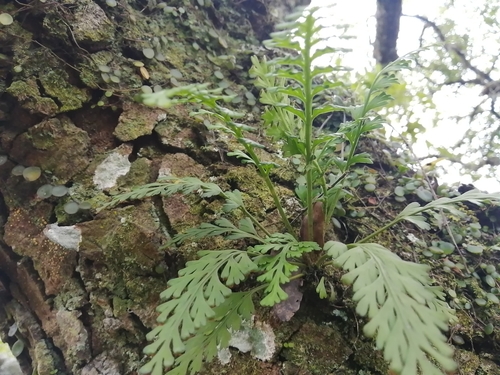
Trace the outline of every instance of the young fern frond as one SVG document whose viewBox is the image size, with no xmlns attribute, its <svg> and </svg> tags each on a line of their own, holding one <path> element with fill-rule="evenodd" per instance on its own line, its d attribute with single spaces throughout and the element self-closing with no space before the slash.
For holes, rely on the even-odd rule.
<svg viewBox="0 0 500 375">
<path fill-rule="evenodd" d="M 286 233 L 284 234 L 276 233 L 266 239 L 266 243 L 252 247 L 251 250 L 262 255 L 255 258 L 255 262 L 264 273 L 257 278 L 258 281 L 268 283 L 267 287 L 264 291 L 265 296 L 261 301 L 261 305 L 266 306 L 272 306 L 288 298 L 287 294 L 280 286 L 290 281 L 291 274 L 298 270 L 298 266 L 289 262 L 288 259 L 300 259 L 303 254 L 309 252 L 320 249 L 317 243 L 313 242 L 299 242 L 291 235 Z M 269 253 L 277 253 L 274 255 Z"/>
<path fill-rule="evenodd" d="M 457 369 L 452 357 L 454 351 L 446 342 L 446 337 L 440 332 L 448 329 L 449 313 L 444 306 L 436 304 L 436 292 L 432 289 L 428 266 L 404 261 L 389 250 L 378 244 L 372 243 L 354 244 L 349 246 L 331 241 L 324 245 L 327 253 L 334 259 L 334 263 L 349 272 L 342 277 L 342 281 L 353 286 L 353 300 L 357 303 L 356 312 L 362 316 L 366 316 L 369 320 L 362 330 L 367 337 L 376 337 L 377 348 L 383 351 L 384 357 L 389 363 L 391 369 L 405 375 L 416 375 L 420 373 L 428 375 L 442 375 L 441 369 L 427 358 L 430 357 L 447 372 Z"/>
<path fill-rule="evenodd" d="M 199 329 L 207 324 L 208 320 L 217 316 L 214 308 L 222 304 L 232 293 L 230 287 L 236 285 L 245 280 L 248 275 L 257 268 L 255 264 L 244 250 L 223 250 L 203 251 L 199 252 L 200 259 L 187 262 L 185 268 L 179 271 L 179 277 L 169 280 L 167 289 L 160 294 L 161 299 L 167 301 L 159 305 L 157 309 L 160 313 L 157 321 L 162 324 L 155 328 L 147 335 L 147 339 L 154 342 L 145 347 L 144 352 L 153 355 L 150 361 L 140 369 L 140 373 L 145 374 L 162 375 L 164 368 L 171 368 L 175 362 L 175 356 L 185 352 L 186 348 L 185 341 Z"/>
</svg>

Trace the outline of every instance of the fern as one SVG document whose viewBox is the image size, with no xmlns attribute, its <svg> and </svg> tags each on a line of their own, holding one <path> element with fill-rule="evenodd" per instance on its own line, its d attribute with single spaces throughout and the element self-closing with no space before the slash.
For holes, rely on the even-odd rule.
<svg viewBox="0 0 500 375">
<path fill-rule="evenodd" d="M 456 369 L 456 365 L 452 359 L 453 349 L 446 344 L 446 337 L 440 332 L 448 329 L 449 315 L 446 308 L 435 304 L 436 294 L 431 287 L 431 280 L 428 275 L 429 267 L 424 265 L 404 261 L 381 245 L 372 243 L 356 244 L 349 246 L 331 241 L 325 244 L 325 249 L 338 266 L 342 267 L 349 272 L 342 277 L 342 281 L 353 286 L 353 299 L 357 304 L 356 311 L 359 315 L 368 317 L 369 321 L 362 330 L 367 337 L 376 337 L 377 349 L 383 349 L 384 357 L 389 363 L 392 370 L 405 375 L 417 375 L 419 370 L 425 375 L 442 375 L 441 370 L 428 360 L 426 353 L 448 372 Z"/>
<path fill-rule="evenodd" d="M 185 194 L 196 193 L 202 198 L 221 195 L 222 191 L 219 186 L 213 183 L 205 183 L 197 178 L 191 177 L 179 178 L 169 176 L 171 177 L 162 177 L 156 182 L 140 186 L 132 189 L 130 192 L 117 195 L 111 199 L 108 203 L 104 204 L 100 209 L 104 209 L 112 207 L 120 203 L 131 200 L 136 200 L 159 195 L 168 196 L 177 193 L 181 193 Z"/>
<path fill-rule="evenodd" d="M 216 220 L 174 235 L 170 246 L 220 235 L 229 240 L 236 240 L 244 250 L 231 249 L 200 251 L 198 260 L 189 261 L 160 296 L 164 302 L 158 307 L 160 325 L 147 334 L 147 340 L 154 341 L 145 348 L 145 353 L 153 356 L 139 371 L 143 374 L 162 375 L 166 368 L 170 375 L 194 374 L 202 368 L 203 361 L 213 359 L 219 349 L 227 347 L 233 330 L 238 330 L 243 320 L 249 320 L 254 312 L 253 297 L 258 293 L 261 306 L 272 306 L 288 299 L 282 285 L 310 271 L 302 262 L 305 253 L 324 250 L 334 263 L 348 272 L 341 279 L 352 286 L 357 313 L 369 320 L 362 331 L 369 337 L 373 337 L 393 370 L 406 375 L 421 373 L 428 375 L 441 374 L 440 367 L 447 371 L 455 369 L 451 350 L 442 334 L 454 313 L 446 305 L 441 289 L 432 286 L 426 266 L 405 262 L 381 245 L 366 242 L 404 219 L 424 228 L 429 228 L 423 212 L 427 210 L 446 209 L 458 213 L 452 205 L 467 200 L 479 204 L 489 199 L 500 200 L 500 196 L 471 192 L 452 199 L 442 198 L 422 207 L 415 203 L 410 204 L 392 222 L 356 243 L 348 245 L 330 241 L 321 250 L 316 242 L 299 240 L 270 176 L 278 164 L 261 160 L 258 155 L 264 146 L 251 138 L 257 129 L 239 122 L 244 114 L 223 107 L 218 102 L 232 99 L 205 85 L 190 85 L 141 96 L 140 100 L 151 106 L 168 107 L 179 104 L 194 103 L 197 107 L 192 116 L 210 119 L 207 128 L 227 134 L 240 144 L 239 149 L 228 153 L 257 171 L 272 197 L 286 233 L 271 233 L 246 208 L 240 190 L 224 191 L 216 184 L 204 182 L 194 177 L 179 178 L 170 176 L 113 197 L 105 207 L 110 207 L 130 199 L 140 199 L 157 195 L 196 194 L 203 198 L 223 199 L 222 211 Z M 357 146 L 362 136 L 383 126 L 383 119 L 373 112 L 387 105 L 392 98 L 384 92 L 397 81 L 396 72 L 409 66 L 407 60 L 399 60 L 383 68 L 367 86 L 361 105 L 343 106 L 315 102 L 316 96 L 343 84 L 326 79 L 318 85 L 317 78 L 345 68 L 339 67 L 317 68 L 313 64 L 319 57 L 336 51 L 331 48 L 317 48 L 322 39 L 318 38 L 318 8 L 292 15 L 268 43 L 268 47 L 292 50 L 292 54 L 269 61 L 252 57 L 253 66 L 250 72 L 261 91 L 260 100 L 266 107 L 262 117 L 267 135 L 276 141 L 284 156 L 298 159 L 304 174 L 296 191 L 307 213 L 307 233 L 313 234 L 313 203 L 320 200 L 324 203 L 327 223 L 340 198 L 347 193 L 343 189 L 343 180 L 354 165 L 372 162 L 369 154 L 357 152 Z M 313 121 L 320 115 L 335 111 L 347 111 L 354 120 L 340 125 L 336 134 L 313 135 Z M 246 292 L 243 283 L 252 272 L 256 275 L 251 279 L 260 285 Z M 323 299 L 328 295 L 323 277 L 316 289 Z M 237 224 L 225 215 L 237 209 L 242 216 Z M 348 152 L 337 154 L 335 150 L 340 144 L 349 144 Z M 232 288 L 238 285 L 241 291 L 233 292 Z"/>
<path fill-rule="evenodd" d="M 215 221 L 215 224 L 203 223 L 197 227 L 188 229 L 183 233 L 177 235 L 173 238 L 173 242 L 177 243 L 181 243 L 189 239 L 194 240 L 220 235 L 224 235 L 226 239 L 231 240 L 246 238 L 251 238 L 260 242 L 264 241 L 262 237 L 259 236 L 254 227 L 252 221 L 248 218 L 244 218 L 239 221 L 238 228 L 227 219 L 223 218 Z"/>
<path fill-rule="evenodd" d="M 264 292 L 266 295 L 261 301 L 261 305 L 266 306 L 272 306 L 288 298 L 287 294 L 281 287 L 282 284 L 288 283 L 293 272 L 297 271 L 299 267 L 295 264 L 291 264 L 287 259 L 300 259 L 303 253 L 305 253 L 320 249 L 317 243 L 313 242 L 298 242 L 291 234 L 281 234 L 277 233 L 269 236 L 265 244 L 253 246 L 252 250 L 263 255 L 255 259 L 256 263 L 264 273 L 257 278 L 258 281 L 269 283 Z M 268 254 L 276 251 L 276 255 Z"/>
<path fill-rule="evenodd" d="M 219 348 L 224 348 L 228 347 L 232 332 L 239 330 L 241 326 L 242 321 L 249 321 L 255 309 L 252 298 L 254 294 L 263 287 L 258 287 L 249 291 L 232 293 L 223 303 L 214 309 L 216 319 L 209 321 L 206 325 L 196 332 L 196 335 L 190 338 L 186 342 L 186 351 L 175 360 L 176 367 L 169 371 L 169 375 L 177 375 L 194 374 L 202 369 L 204 359 L 210 361 L 217 355 Z"/>
<path fill-rule="evenodd" d="M 249 273 L 255 270 L 256 266 L 245 251 L 237 250 L 214 250 L 199 252 L 200 259 L 187 262 L 185 267 L 179 273 L 179 277 L 173 279 L 168 282 L 168 288 L 159 296 L 165 301 L 157 309 L 160 313 L 157 321 L 163 324 L 154 329 L 147 335 L 147 339 L 154 342 L 144 349 L 145 354 L 153 354 L 151 361 L 140 369 L 140 373 L 146 374 L 161 375 L 164 369 L 173 366 L 175 362 L 175 356 L 185 352 L 186 348 L 185 341 L 201 327 L 205 326 L 209 319 L 216 317 L 214 308 L 222 304 L 231 294 L 230 286 L 237 285 L 246 278 Z"/>
</svg>

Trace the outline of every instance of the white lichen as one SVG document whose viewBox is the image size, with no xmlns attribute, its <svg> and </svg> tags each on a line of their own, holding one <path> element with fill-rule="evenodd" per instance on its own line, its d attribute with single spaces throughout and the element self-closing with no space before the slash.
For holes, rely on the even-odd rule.
<svg viewBox="0 0 500 375">
<path fill-rule="evenodd" d="M 117 180 L 120 176 L 124 176 L 129 172 L 131 165 L 130 161 L 128 159 L 128 155 L 123 155 L 117 152 L 113 152 L 97 167 L 94 174 L 93 181 L 97 188 L 103 190 L 111 188 L 116 186 Z"/>
<path fill-rule="evenodd" d="M 229 342 L 229 346 L 235 348 L 244 353 L 251 352 L 251 355 L 255 358 L 264 361 L 270 360 L 273 356 L 276 350 L 275 341 L 275 335 L 270 325 L 263 322 L 247 322 L 242 325 L 242 330 L 231 332 L 231 338 Z M 229 348 L 219 350 L 218 355 L 218 359 L 223 364 L 229 364 L 231 356 Z"/>
<path fill-rule="evenodd" d="M 57 223 L 47 225 L 43 231 L 44 235 L 51 241 L 58 244 L 67 249 L 77 251 L 79 250 L 79 245 L 82 239 L 81 231 L 78 227 L 74 226 L 64 226 L 60 227 Z"/>
</svg>

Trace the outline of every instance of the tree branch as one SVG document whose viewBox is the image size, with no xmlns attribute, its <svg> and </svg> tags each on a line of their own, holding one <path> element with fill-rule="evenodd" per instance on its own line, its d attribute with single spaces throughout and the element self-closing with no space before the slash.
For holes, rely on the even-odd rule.
<svg viewBox="0 0 500 375">
<path fill-rule="evenodd" d="M 427 18 L 423 16 L 417 15 L 402 15 L 404 16 L 418 19 L 424 22 L 426 26 L 431 27 L 434 31 L 439 39 L 443 44 L 445 49 L 450 53 L 456 54 L 464 66 L 472 71 L 481 79 L 481 82 L 483 85 L 494 80 L 488 74 L 483 72 L 471 64 L 463 52 L 454 46 L 448 43 L 445 36 L 437 24 L 431 21 Z"/>
</svg>

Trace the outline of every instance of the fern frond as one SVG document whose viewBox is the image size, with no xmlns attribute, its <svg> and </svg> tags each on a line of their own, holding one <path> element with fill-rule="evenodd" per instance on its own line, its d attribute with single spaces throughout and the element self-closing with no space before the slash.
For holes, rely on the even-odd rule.
<svg viewBox="0 0 500 375">
<path fill-rule="evenodd" d="M 154 355 L 151 359 L 140 371 L 144 374 L 162 375 L 163 369 L 172 367 L 175 362 L 175 356 L 184 352 L 186 348 L 185 341 L 201 327 L 206 326 L 208 319 L 216 317 L 214 308 L 222 304 L 231 294 L 230 286 L 238 284 L 246 278 L 248 274 L 256 269 L 255 263 L 250 259 L 245 251 L 231 249 L 227 250 L 199 251 L 200 259 L 187 262 L 185 268 L 179 271 L 179 277 L 168 281 L 168 287 L 160 296 L 165 302 L 156 308 L 160 313 L 158 318 L 159 326 L 155 328 L 147 335 L 147 339 L 154 342 L 145 347 L 144 353 Z M 221 278 L 227 280 L 222 283 Z"/>
<path fill-rule="evenodd" d="M 137 96 L 137 100 L 151 107 L 168 108 L 176 105 L 188 103 L 202 103 L 212 108 L 217 106 L 216 101 L 221 100 L 228 101 L 232 100 L 234 96 L 221 95 L 223 89 L 209 89 L 210 84 L 208 82 L 204 84 L 193 84 L 175 87 L 148 94 L 141 94 Z"/>
<path fill-rule="evenodd" d="M 500 203 L 500 193 L 484 193 L 477 190 L 471 190 L 459 196 L 452 198 L 443 197 L 422 206 L 417 202 L 413 202 L 406 206 L 396 217 L 395 222 L 402 220 L 410 221 L 418 226 L 422 229 L 428 230 L 430 227 L 422 213 L 423 212 L 429 210 L 437 210 L 442 209 L 450 212 L 457 217 L 462 217 L 464 213 L 455 208 L 455 204 L 458 203 L 467 201 L 480 206 L 485 203 Z"/>
<path fill-rule="evenodd" d="M 225 212 L 229 212 L 235 209 L 240 208 L 244 206 L 243 199 L 242 195 L 240 191 L 236 189 L 237 190 L 229 191 L 224 193 L 223 196 L 226 200 L 223 206 L 223 211 Z"/>
<path fill-rule="evenodd" d="M 161 178 L 156 182 L 133 188 L 130 192 L 119 194 L 113 197 L 111 201 L 102 206 L 100 210 L 108 208 L 129 200 L 137 200 L 158 195 L 169 196 L 178 193 L 188 194 L 195 193 L 199 194 L 202 197 L 210 197 L 222 194 L 221 188 L 217 185 L 213 183 L 206 183 L 197 178 L 191 177 L 178 178 L 176 177 L 170 176 Z"/>
<path fill-rule="evenodd" d="M 253 250 L 264 255 L 256 257 L 255 260 L 260 270 L 266 271 L 256 279 L 269 284 L 264 291 L 265 296 L 261 301 L 261 305 L 266 306 L 272 306 L 288 298 L 287 294 L 280 286 L 290 281 L 290 277 L 292 273 L 298 270 L 298 266 L 289 262 L 289 259 L 298 259 L 305 253 L 320 249 L 318 244 L 314 242 L 298 241 L 290 234 L 286 233 L 284 234 L 276 233 L 267 238 L 264 244 L 253 246 Z M 276 255 L 268 254 L 271 252 L 276 252 Z"/>
<path fill-rule="evenodd" d="M 195 240 L 224 234 L 226 239 L 233 240 L 245 238 L 252 238 L 260 242 L 264 241 L 257 233 L 250 218 L 244 218 L 239 221 L 238 228 L 227 219 L 223 218 L 215 221 L 215 224 L 203 223 L 200 226 L 188 229 L 184 233 L 178 234 L 172 239 L 172 242 L 179 244 L 189 239 Z"/>
<path fill-rule="evenodd" d="M 175 360 L 175 367 L 169 371 L 166 375 L 178 375 L 195 374 L 202 369 L 203 361 L 210 361 L 217 355 L 218 351 L 228 347 L 231 336 L 231 332 L 239 330 L 243 320 L 250 320 L 255 309 L 252 299 L 254 293 L 263 288 L 258 287 L 249 291 L 233 293 L 220 305 L 214 309 L 215 315 L 214 319 L 210 321 L 196 332 L 196 335 L 186 341 L 186 349 L 184 353 Z"/>
<path fill-rule="evenodd" d="M 362 330 L 367 337 L 376 337 L 376 347 L 384 352 L 384 358 L 390 363 L 390 368 L 399 373 L 407 375 L 417 375 L 420 370 L 423 375 L 442 375 L 441 370 L 429 360 L 428 356 L 446 371 L 452 371 L 457 367 L 452 358 L 453 350 L 446 342 L 446 337 L 440 332 L 448 329 L 449 313 L 443 312 L 443 305 L 436 305 L 436 291 L 430 286 L 431 280 L 428 275 L 428 266 L 404 261 L 389 250 L 378 244 L 371 243 L 355 244 L 348 249 L 330 241 L 324 246 L 337 264 L 349 272 L 342 277 L 342 281 L 353 286 L 353 300 L 357 302 L 356 312 L 370 320 Z"/>
</svg>

